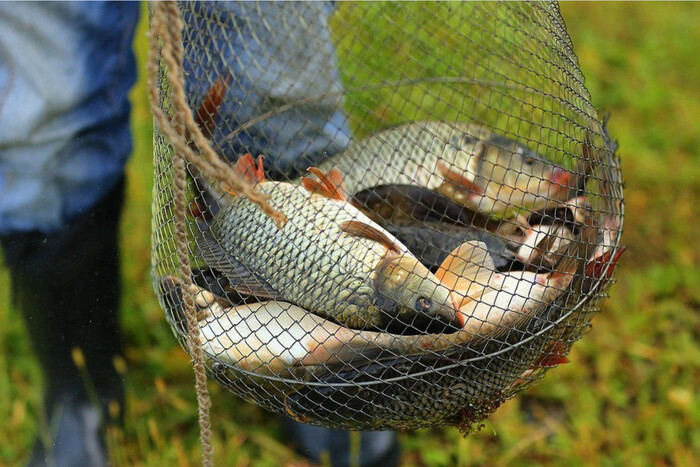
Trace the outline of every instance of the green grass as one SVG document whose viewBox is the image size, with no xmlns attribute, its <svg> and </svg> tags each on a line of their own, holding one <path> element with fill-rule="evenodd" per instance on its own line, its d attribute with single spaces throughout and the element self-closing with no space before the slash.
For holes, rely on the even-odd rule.
<svg viewBox="0 0 700 467">
<path fill-rule="evenodd" d="M 543 381 L 500 408 L 481 432 L 465 439 L 452 428 L 401 433 L 405 465 L 576 465 L 692 465 L 700 456 L 700 303 L 700 248 L 695 229 L 700 207 L 696 200 L 700 194 L 700 63 L 697 59 L 697 45 L 700 41 L 700 4 L 566 3 L 561 6 L 593 100 L 600 109 L 611 112 L 610 131 L 619 140 L 626 191 L 625 244 L 629 247 L 618 274 L 619 281 L 593 323 L 593 331 L 573 347 L 570 363 L 552 371 Z M 192 373 L 186 356 L 173 338 L 154 296 L 150 276 L 150 206 L 152 179 L 151 123 L 142 75 L 132 95 L 135 150 L 129 166 L 128 202 L 122 225 L 124 291 L 122 315 L 127 343 L 126 372 L 128 395 L 125 430 L 111 435 L 112 456 L 119 465 L 197 465 L 200 456 Z M 9 308 L 9 274 L 0 268 L 0 434 L 0 464 L 17 465 L 26 456 L 36 434 L 41 380 L 19 314 Z M 301 461 L 284 444 L 273 417 L 212 384 L 214 444 L 219 465 L 279 466 Z M 144 71 L 145 25 L 138 30 L 137 51 Z M 401 118 L 387 110 L 373 115 L 375 125 Z M 398 53 L 411 53 L 399 47 Z"/>
</svg>

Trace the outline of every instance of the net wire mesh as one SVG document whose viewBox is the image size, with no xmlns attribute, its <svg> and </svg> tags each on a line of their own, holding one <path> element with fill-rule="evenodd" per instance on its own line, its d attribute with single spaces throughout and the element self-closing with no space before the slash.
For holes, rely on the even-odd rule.
<svg viewBox="0 0 700 467">
<path fill-rule="evenodd" d="M 287 219 L 281 229 L 252 202 L 189 167 L 187 227 L 195 304 L 208 375 L 237 395 L 264 408 L 309 423 L 345 429 L 418 428 L 451 424 L 469 432 L 504 402 L 565 361 L 571 345 L 585 333 L 612 281 L 612 271 L 623 250 L 619 245 L 623 215 L 621 174 L 615 148 L 594 108 L 557 3 L 186 3 L 177 4 L 183 20 L 184 73 L 189 107 L 215 151 L 241 175 L 251 181 Z M 154 286 L 175 334 L 188 352 L 181 272 L 174 231 L 172 146 L 156 127 L 154 143 L 153 264 Z M 172 112 L 166 69 L 160 64 L 161 109 Z"/>
</svg>

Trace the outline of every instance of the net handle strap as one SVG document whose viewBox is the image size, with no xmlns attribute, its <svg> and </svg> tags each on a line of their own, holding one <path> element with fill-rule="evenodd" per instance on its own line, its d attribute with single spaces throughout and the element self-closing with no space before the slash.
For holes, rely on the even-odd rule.
<svg viewBox="0 0 700 467">
<path fill-rule="evenodd" d="M 189 249 L 186 226 L 186 205 L 187 163 L 193 164 L 206 179 L 220 183 L 223 187 L 249 199 L 256 204 L 281 227 L 286 219 L 268 203 L 269 196 L 261 193 L 248 181 L 237 175 L 228 164 L 221 159 L 194 120 L 193 113 L 187 103 L 183 71 L 183 61 L 184 53 L 182 39 L 183 22 L 175 2 L 152 2 L 152 7 L 148 69 L 148 89 L 151 108 L 159 130 L 165 135 L 173 149 L 173 185 L 175 233 L 178 260 L 183 287 L 182 291 L 187 323 L 188 344 L 194 370 L 203 465 L 208 467 L 213 465 L 213 453 L 210 416 L 211 399 L 208 390 L 204 358 L 195 308 L 190 265 L 188 253 Z M 171 118 L 162 110 L 159 78 L 170 85 L 171 99 Z M 164 67 L 162 76 L 158 75 L 160 66 Z"/>
</svg>

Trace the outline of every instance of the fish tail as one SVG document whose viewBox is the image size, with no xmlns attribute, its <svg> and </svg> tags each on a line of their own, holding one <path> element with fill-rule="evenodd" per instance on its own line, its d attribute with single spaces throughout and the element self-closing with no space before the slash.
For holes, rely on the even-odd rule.
<svg viewBox="0 0 700 467">
<path fill-rule="evenodd" d="M 194 120 L 202 133 L 207 139 L 211 139 L 220 110 L 222 104 L 232 77 L 228 72 L 225 76 L 219 77 L 206 94 L 201 104 L 195 114 Z M 207 181 L 196 167 L 190 164 L 188 169 L 194 182 L 194 188 L 198 196 L 196 197 L 197 201 L 196 212 L 192 214 L 197 218 L 208 222 L 214 214 L 217 208 L 217 204 L 215 200 L 220 198 L 220 195 L 211 183 Z"/>
<path fill-rule="evenodd" d="M 200 129 L 202 133 L 207 139 L 211 138 L 213 131 L 215 122 L 219 114 L 220 107 L 225 97 L 231 78 L 231 74 L 227 73 L 223 77 L 219 77 L 209 90 L 197 111 L 195 115 L 195 122 Z"/>
</svg>

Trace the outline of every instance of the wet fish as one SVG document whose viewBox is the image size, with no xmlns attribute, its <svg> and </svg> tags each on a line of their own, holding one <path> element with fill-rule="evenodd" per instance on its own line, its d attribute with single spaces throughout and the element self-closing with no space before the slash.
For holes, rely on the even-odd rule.
<svg viewBox="0 0 700 467">
<path fill-rule="evenodd" d="M 552 366 L 566 361 L 564 356 L 550 354 L 551 347 L 545 335 L 521 346 L 516 339 L 527 335 L 518 331 L 529 318 L 534 318 L 552 305 L 555 299 L 569 293 L 574 270 L 579 271 L 585 261 L 574 252 L 551 274 L 520 273 L 492 274 L 486 287 L 479 284 L 486 276 L 478 267 L 489 268 L 488 260 L 477 251 L 485 247 L 476 243 L 459 248 L 446 266 L 455 276 L 454 285 L 463 297 L 460 311 L 466 315 L 465 328 L 457 333 L 439 336 L 395 336 L 394 340 L 374 362 L 337 372 L 315 373 L 316 379 L 324 384 L 286 392 L 285 409 L 288 415 L 300 421 L 326 420 L 342 426 L 351 423 L 364 429 L 396 429 L 451 424 L 470 431 L 507 399 L 532 368 L 541 365 Z M 540 354 L 535 349 L 538 344 L 544 349 Z"/>
<path fill-rule="evenodd" d="M 413 225 L 430 222 L 494 230 L 497 223 L 490 223 L 487 217 L 468 209 L 451 199 L 433 190 L 415 185 L 380 185 L 353 194 L 350 199 L 353 204 L 364 213 L 381 225 L 395 224 L 400 225 Z"/>
<path fill-rule="evenodd" d="M 578 178 L 572 173 L 553 163 L 521 143 L 495 133 L 483 125 L 460 122 L 423 121 L 406 124 L 375 133 L 366 139 L 351 143 L 349 147 L 320 164 L 321 169 L 327 171 L 336 166 L 345 174 L 348 193 L 353 194 L 381 185 L 414 185 L 438 191 L 461 205 L 492 218 L 512 218 L 522 209 L 534 211 L 545 208 L 553 202 L 565 201 L 578 186 Z"/>
<path fill-rule="evenodd" d="M 466 226 L 453 226 L 436 223 L 428 223 L 423 225 L 384 225 L 387 231 L 393 235 L 406 246 L 418 259 L 422 263 L 432 271 L 436 271 L 451 252 L 460 245 L 469 241 L 479 241 L 485 244 L 496 270 L 508 269 L 515 259 L 514 254 L 508 249 L 506 240 L 490 232 Z"/>
<path fill-rule="evenodd" d="M 386 185 L 357 193 L 351 197 L 351 202 L 372 219 L 378 223 L 408 247 L 411 252 L 425 265 L 432 270 L 436 270 L 449 253 L 460 244 L 470 240 L 482 241 L 487 244 L 497 269 L 507 269 L 514 259 L 514 255 L 508 248 L 508 242 L 490 230 L 498 230 L 498 224 L 489 222 L 487 218 L 467 209 L 448 198 L 432 190 L 416 186 L 406 185 Z"/>
<path fill-rule="evenodd" d="M 515 257 L 524 264 L 530 267 L 551 269 L 559 262 L 576 233 L 577 226 L 582 226 L 590 216 L 587 212 L 592 211 L 584 195 L 560 204 L 554 209 L 539 212 L 530 216 L 531 226 L 526 227 L 520 245 Z"/>
<path fill-rule="evenodd" d="M 290 301 L 321 316 L 352 328 L 414 332 L 423 332 L 433 326 L 461 326 L 449 291 L 403 244 L 351 205 L 343 195 L 341 174 L 335 169 L 327 175 L 315 169 L 311 169 L 319 179 L 304 178 L 301 185 L 265 181 L 261 158 L 255 163 L 250 155 L 240 158 L 235 169 L 241 174 L 253 177 L 258 183 L 258 190 L 270 196 L 270 204 L 289 219 L 281 229 L 250 201 L 232 195 L 197 241 L 200 255 L 207 265 L 219 270 L 242 292 L 269 299 Z"/>
<path fill-rule="evenodd" d="M 193 284 L 190 292 L 193 296 L 198 313 L 198 323 L 203 351 L 209 360 L 262 375 L 272 375 L 280 377 L 300 376 L 307 371 L 301 368 L 322 365 L 340 365 L 351 362 L 368 361 L 376 351 L 371 348 L 371 339 L 377 334 L 370 331 L 357 331 L 339 325 L 307 311 L 293 304 L 279 301 L 266 301 L 233 306 L 207 290 Z M 183 336 L 187 334 L 185 313 L 180 281 L 176 277 L 168 276 L 161 281 L 160 290 L 167 297 L 165 309 L 169 320 Z"/>
</svg>

